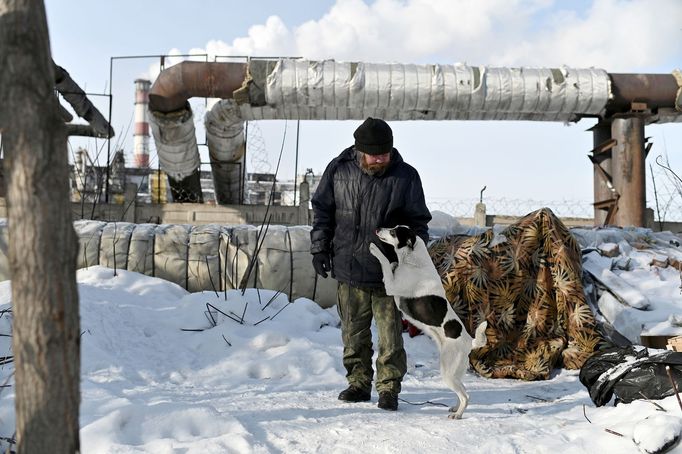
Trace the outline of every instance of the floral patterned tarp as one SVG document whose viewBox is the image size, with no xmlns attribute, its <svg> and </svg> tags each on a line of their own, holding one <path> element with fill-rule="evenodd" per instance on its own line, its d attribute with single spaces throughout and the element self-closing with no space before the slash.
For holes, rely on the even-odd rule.
<svg viewBox="0 0 682 454">
<path fill-rule="evenodd" d="M 577 242 L 560 220 L 546 207 L 527 215 L 498 234 L 490 230 L 475 236 L 452 235 L 443 237 L 430 245 L 429 252 L 442 278 L 448 298 L 471 334 L 483 319 L 488 320 L 488 343 L 482 348 L 472 351 L 469 359 L 475 370 L 483 376 L 495 378 L 517 378 L 527 380 L 548 379 L 552 369 L 556 367 L 578 369 L 598 347 L 602 339 L 596 328 L 594 317 L 585 299 L 581 278 L 581 253 Z"/>
</svg>

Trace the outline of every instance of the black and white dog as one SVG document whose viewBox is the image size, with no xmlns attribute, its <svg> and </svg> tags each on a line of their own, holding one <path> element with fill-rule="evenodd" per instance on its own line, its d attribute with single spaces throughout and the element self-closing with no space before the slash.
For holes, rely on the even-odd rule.
<svg viewBox="0 0 682 454">
<path fill-rule="evenodd" d="M 393 296 L 398 308 L 411 323 L 429 335 L 438 345 L 440 353 L 440 368 L 442 377 L 447 386 L 455 392 L 459 399 L 459 405 L 450 408 L 449 419 L 460 419 L 468 404 L 469 397 L 461 380 L 468 367 L 470 351 L 474 348 L 483 347 L 487 341 L 485 333 L 487 322 L 485 321 L 477 327 L 474 339 L 468 334 L 461 321 L 447 300 L 440 277 L 429 255 L 423 240 L 417 236 L 408 226 L 399 225 L 391 229 L 385 228 L 376 230 L 377 236 L 384 242 L 393 246 L 398 258 L 398 263 L 391 263 L 375 244 L 370 244 L 370 251 L 380 262 L 387 295 Z"/>
</svg>

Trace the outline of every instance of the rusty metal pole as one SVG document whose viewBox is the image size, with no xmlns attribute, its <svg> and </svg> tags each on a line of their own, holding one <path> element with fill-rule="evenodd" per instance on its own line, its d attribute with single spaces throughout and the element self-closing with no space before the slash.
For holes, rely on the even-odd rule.
<svg viewBox="0 0 682 454">
<path fill-rule="evenodd" d="M 612 174 L 614 187 L 620 195 L 618 202 L 618 208 L 615 218 L 615 224 L 623 227 L 627 226 L 644 227 L 646 222 L 645 216 L 646 200 L 646 179 L 645 160 L 646 156 L 644 142 L 644 118 L 633 116 L 625 118 L 614 118 L 612 122 L 611 135 L 617 142 L 612 151 Z"/>
<path fill-rule="evenodd" d="M 594 210 L 594 225 L 599 226 L 604 225 L 607 217 L 607 211 L 598 205 L 598 203 L 612 198 L 613 194 L 606 181 L 605 175 L 612 175 L 612 168 L 611 149 L 599 152 L 611 139 L 611 124 L 605 121 L 599 121 L 599 123 L 592 128 L 593 136 L 593 154 L 592 158 L 594 166 L 593 174 L 594 198 L 595 205 Z M 597 169 L 598 165 L 602 170 Z"/>
</svg>

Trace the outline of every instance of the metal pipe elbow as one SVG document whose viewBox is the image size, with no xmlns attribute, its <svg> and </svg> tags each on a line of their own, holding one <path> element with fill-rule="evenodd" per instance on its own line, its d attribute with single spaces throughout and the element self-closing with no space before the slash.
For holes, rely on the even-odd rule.
<svg viewBox="0 0 682 454">
<path fill-rule="evenodd" d="M 247 64 L 231 62 L 202 62 L 184 61 L 162 71 L 159 75 L 150 89 L 149 98 L 149 110 L 165 113 L 172 112 L 183 109 L 190 97 L 199 97 L 228 99 L 233 97 L 233 92 L 243 85 L 247 72 Z"/>
</svg>

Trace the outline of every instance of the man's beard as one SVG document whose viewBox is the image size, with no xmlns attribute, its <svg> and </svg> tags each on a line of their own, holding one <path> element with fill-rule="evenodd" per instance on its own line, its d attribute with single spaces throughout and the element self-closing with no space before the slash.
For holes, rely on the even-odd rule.
<svg viewBox="0 0 682 454">
<path fill-rule="evenodd" d="M 358 160 L 361 170 L 366 174 L 372 176 L 381 176 L 389 165 L 390 161 L 382 163 L 367 164 L 364 153 L 358 153 Z"/>
</svg>

